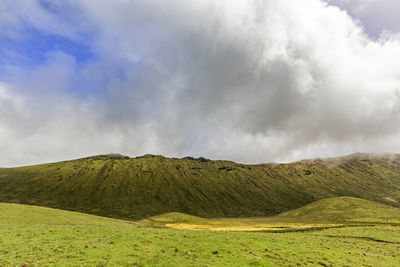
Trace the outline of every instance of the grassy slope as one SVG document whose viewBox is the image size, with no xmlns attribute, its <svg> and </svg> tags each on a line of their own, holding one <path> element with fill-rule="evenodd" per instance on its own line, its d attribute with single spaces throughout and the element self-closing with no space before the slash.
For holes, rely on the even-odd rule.
<svg viewBox="0 0 400 267">
<path fill-rule="evenodd" d="M 148 266 L 311 266 L 400 266 L 400 260 L 398 253 L 400 238 L 399 227 L 380 225 L 373 227 L 353 227 L 301 233 L 282 233 L 278 234 L 266 233 L 191 231 L 164 229 L 137 228 L 134 223 L 72 212 L 15 204 L 0 203 L 0 266 Z"/>
<path fill-rule="evenodd" d="M 386 223 L 400 226 L 400 209 L 386 205 L 362 199 L 349 197 L 337 197 L 320 200 L 301 208 L 285 212 L 274 216 L 268 217 L 230 218 L 213 218 L 207 219 L 180 214 L 169 214 L 163 215 L 156 222 L 151 219 L 140 221 L 146 225 L 156 227 L 162 225 L 175 229 L 229 231 L 252 231 L 275 232 L 306 231 L 322 229 L 362 225 L 362 226 Z"/>
<path fill-rule="evenodd" d="M 349 197 L 338 197 L 336 198 L 329 198 L 317 201 L 298 209 L 288 211 L 275 216 L 275 218 L 300 219 L 323 221 L 342 221 L 365 222 L 391 222 L 400 223 L 400 209 L 386 205 L 362 199 Z"/>
<path fill-rule="evenodd" d="M 158 222 L 175 222 L 180 221 L 178 222 L 183 222 L 200 221 L 204 219 L 199 217 L 176 212 L 169 212 L 171 213 L 166 213 L 150 217 L 150 218 L 147 219 L 150 220 Z"/>
<path fill-rule="evenodd" d="M 366 155 L 353 155 L 345 158 L 326 160 L 303 161 L 287 164 L 244 165 L 226 161 L 210 161 L 202 159 L 171 159 L 158 156 L 146 156 L 138 158 L 130 158 L 119 156 L 99 156 L 63 162 L 25 167 L 0 169 L 0 201 L 23 203 L 72 210 L 113 217 L 137 219 L 169 212 L 178 212 L 205 217 L 248 216 L 265 216 L 300 207 L 320 199 L 339 196 L 352 196 L 400 207 L 400 155 L 395 155 L 388 157 L 370 157 Z"/>
</svg>

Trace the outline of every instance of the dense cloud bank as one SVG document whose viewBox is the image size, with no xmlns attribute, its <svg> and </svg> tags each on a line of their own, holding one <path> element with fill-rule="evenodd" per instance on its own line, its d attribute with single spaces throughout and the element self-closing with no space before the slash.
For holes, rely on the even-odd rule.
<svg viewBox="0 0 400 267">
<path fill-rule="evenodd" d="M 372 37 L 366 33 L 363 25 L 340 8 L 319 0 L 300 1 L 282 0 L 193 1 L 129 0 L 108 1 L 88 0 L 48 1 L 6 0 L 0 4 L 0 34 L 8 40 L 23 42 L 27 26 L 47 36 L 58 36 L 87 48 L 90 55 L 83 60 L 67 50 L 51 50 L 42 61 L 28 64 L 19 51 L 9 47 L 1 56 L 6 60 L 0 60 L 0 166 L 26 164 L 59 160 L 102 153 L 118 152 L 132 156 L 151 153 L 180 157 L 188 155 L 248 162 L 286 161 L 309 157 L 339 155 L 358 151 L 377 152 L 400 152 L 400 35 L 386 31 L 378 37 Z"/>
<path fill-rule="evenodd" d="M 360 23 L 362 23 L 364 28 L 369 35 L 373 38 L 378 38 L 382 35 L 389 34 L 400 31 L 400 21 L 398 18 L 398 14 L 400 10 L 400 1 L 394 0 L 327 0 L 328 3 L 333 4 L 345 10 L 357 20 L 360 20 Z"/>
</svg>

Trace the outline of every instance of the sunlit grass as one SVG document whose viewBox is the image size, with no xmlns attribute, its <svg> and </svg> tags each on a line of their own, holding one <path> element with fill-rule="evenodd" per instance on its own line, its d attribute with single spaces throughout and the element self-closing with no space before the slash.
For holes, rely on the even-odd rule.
<svg viewBox="0 0 400 267">
<path fill-rule="evenodd" d="M 196 231 L 141 227 L 140 223 L 135 223 L 71 212 L 30 206 L 11 204 L 0 204 L 0 266 L 47 266 L 161 266 L 294 266 L 298 265 L 355 266 L 398 266 L 400 262 L 399 252 L 400 244 L 400 227 L 388 225 L 364 226 L 326 229 L 318 231 L 281 233 L 210 231 Z"/>
</svg>

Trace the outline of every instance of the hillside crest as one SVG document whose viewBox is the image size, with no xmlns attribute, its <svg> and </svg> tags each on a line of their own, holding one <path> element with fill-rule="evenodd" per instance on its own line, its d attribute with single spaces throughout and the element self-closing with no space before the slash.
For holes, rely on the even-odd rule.
<svg viewBox="0 0 400 267">
<path fill-rule="evenodd" d="M 14 168 L 0 169 L 0 202 L 11 202 L 65 209 L 118 218 L 138 219 L 171 212 L 177 212 L 204 217 L 226 217 L 269 216 L 300 207 L 325 198 L 343 196 L 357 197 L 397 207 L 400 207 L 400 156 L 393 154 L 380 155 L 358 154 L 338 158 L 306 160 L 282 164 L 240 164 L 229 161 L 215 161 L 202 158 L 185 157 L 181 159 L 150 155 L 133 158 L 117 154 L 108 154 L 61 162 Z"/>
</svg>

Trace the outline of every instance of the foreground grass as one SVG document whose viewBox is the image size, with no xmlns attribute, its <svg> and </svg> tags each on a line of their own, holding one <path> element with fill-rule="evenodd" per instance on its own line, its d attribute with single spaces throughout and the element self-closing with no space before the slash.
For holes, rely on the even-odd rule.
<svg viewBox="0 0 400 267">
<path fill-rule="evenodd" d="M 74 266 L 90 265 L 101 266 L 109 265 L 138 266 L 220 266 L 228 264 L 232 266 L 292 266 L 317 265 L 378 266 L 400 266 L 400 227 L 388 225 L 349 227 L 307 232 L 285 233 L 232 232 L 199 231 L 147 228 L 142 228 L 135 223 L 52 209 L 14 204 L 0 204 L 0 266 L 42 266 L 51 265 Z"/>
</svg>

